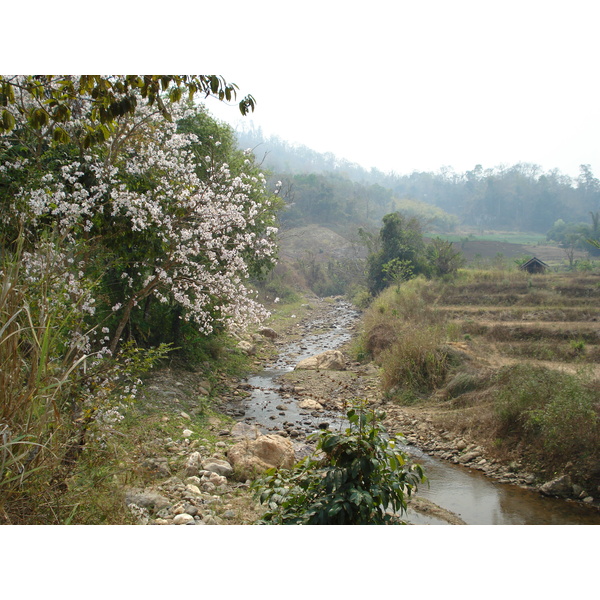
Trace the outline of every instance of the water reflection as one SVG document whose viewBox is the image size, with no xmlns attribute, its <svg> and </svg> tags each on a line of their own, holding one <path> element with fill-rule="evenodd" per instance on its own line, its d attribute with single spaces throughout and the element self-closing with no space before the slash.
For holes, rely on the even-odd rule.
<svg viewBox="0 0 600 600">
<path fill-rule="evenodd" d="M 486 477 L 482 473 L 439 460 L 429 456 L 414 447 L 406 448 L 416 461 L 422 464 L 430 483 L 429 488 L 426 484 L 420 488 L 417 494 L 457 514 L 468 524 L 520 525 L 531 524 L 545 525 L 550 524 L 600 524 L 600 514 L 596 509 L 577 503 L 542 496 L 536 492 L 515 485 L 499 483 Z"/>
</svg>

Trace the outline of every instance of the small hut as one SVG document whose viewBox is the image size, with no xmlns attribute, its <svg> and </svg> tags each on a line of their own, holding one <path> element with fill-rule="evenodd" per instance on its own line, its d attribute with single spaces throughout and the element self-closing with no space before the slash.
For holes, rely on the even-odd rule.
<svg viewBox="0 0 600 600">
<path fill-rule="evenodd" d="M 524 270 L 532 274 L 540 274 L 545 272 L 550 267 L 546 263 L 535 257 L 533 257 L 528 261 L 521 265 L 520 264 L 520 269 Z"/>
</svg>

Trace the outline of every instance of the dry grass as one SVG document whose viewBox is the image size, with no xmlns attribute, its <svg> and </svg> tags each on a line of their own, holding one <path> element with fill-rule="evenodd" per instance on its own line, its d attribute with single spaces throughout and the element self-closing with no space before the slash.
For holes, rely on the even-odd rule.
<svg viewBox="0 0 600 600">
<path fill-rule="evenodd" d="M 598 276 L 554 274 L 532 276 L 522 272 L 464 272 L 452 283 L 415 281 L 399 291 L 387 290 L 373 303 L 364 320 L 363 345 L 383 367 L 383 389 L 399 402 L 425 402 L 448 430 L 471 435 L 499 458 L 529 460 L 533 469 L 550 473 L 570 464 L 570 470 L 591 486 L 600 484 L 600 474 L 594 471 L 600 461 L 600 406 L 597 402 L 600 370 L 600 317 Z M 460 353 L 445 351 L 456 339 L 465 341 Z"/>
</svg>

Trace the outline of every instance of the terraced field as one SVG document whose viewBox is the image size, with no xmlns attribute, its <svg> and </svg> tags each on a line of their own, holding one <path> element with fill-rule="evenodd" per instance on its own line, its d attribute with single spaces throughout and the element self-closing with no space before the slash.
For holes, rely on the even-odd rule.
<svg viewBox="0 0 600 600">
<path fill-rule="evenodd" d="M 381 367 L 383 390 L 389 400 L 406 407 L 419 419 L 427 419 L 455 436 L 467 436 L 501 462 L 519 464 L 542 477 L 551 478 L 556 473 L 565 473 L 594 491 L 600 483 L 600 275 L 560 273 L 533 276 L 519 271 L 465 270 L 452 282 L 412 280 L 395 289 L 390 287 L 374 301 L 365 315 L 361 350 Z"/>
<path fill-rule="evenodd" d="M 455 323 L 469 343 L 472 351 L 491 364 L 507 364 L 524 360 L 540 363 L 552 368 L 573 371 L 586 367 L 598 376 L 600 375 L 600 275 L 575 276 L 567 274 L 535 275 L 521 275 L 520 281 L 492 282 L 475 281 L 447 287 L 437 301 L 437 306 L 449 322 Z"/>
</svg>

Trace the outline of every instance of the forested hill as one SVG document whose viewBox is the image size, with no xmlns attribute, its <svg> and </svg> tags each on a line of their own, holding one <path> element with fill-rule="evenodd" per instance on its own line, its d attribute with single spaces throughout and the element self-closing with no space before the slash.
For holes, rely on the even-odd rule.
<svg viewBox="0 0 600 600">
<path fill-rule="evenodd" d="M 434 172 L 413 172 L 409 174 L 384 173 L 376 169 L 369 170 L 329 153 L 321 154 L 304 146 L 295 146 L 275 137 L 265 138 L 260 129 L 245 129 L 236 132 L 240 148 L 252 148 L 258 161 L 273 174 L 274 179 L 283 181 L 283 192 L 292 205 L 283 215 L 283 223 L 294 227 L 313 223 L 340 228 L 358 225 L 379 225 L 383 215 L 398 210 L 421 217 L 434 229 L 448 231 L 459 225 L 488 229 L 546 233 L 557 221 L 590 223 L 590 214 L 600 210 L 600 181 L 594 176 L 589 165 L 581 165 L 578 178 L 566 176 L 556 169 L 545 172 L 537 165 L 525 163 L 487 168 L 477 165 L 470 171 L 459 173 L 447 168 Z"/>
</svg>

